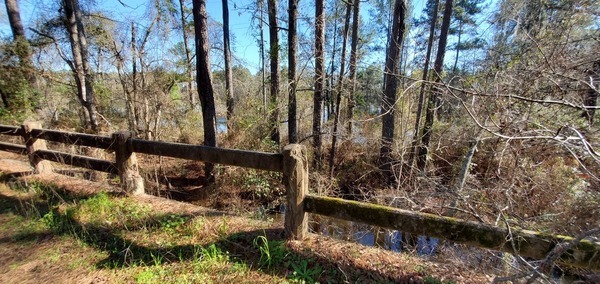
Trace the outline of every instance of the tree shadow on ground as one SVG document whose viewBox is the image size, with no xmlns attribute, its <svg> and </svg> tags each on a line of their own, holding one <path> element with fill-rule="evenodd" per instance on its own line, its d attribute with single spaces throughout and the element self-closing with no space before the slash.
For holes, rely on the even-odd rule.
<svg viewBox="0 0 600 284">
<path fill-rule="evenodd" d="M 60 198 L 47 198 L 31 204 L 39 209 L 39 217 L 44 216 L 46 222 L 52 225 L 49 232 L 34 232 L 22 234 L 18 236 L 0 239 L 0 243 L 13 242 L 23 242 L 48 238 L 49 234 L 73 236 L 89 246 L 108 253 L 108 257 L 98 262 L 96 266 L 101 269 L 116 269 L 133 266 L 147 266 L 156 265 L 155 260 L 159 257 L 162 263 L 170 263 L 201 260 L 203 251 L 212 247 L 228 254 L 230 261 L 243 264 L 247 267 L 267 274 L 309 282 L 375 282 L 420 283 L 420 277 L 415 274 L 398 273 L 394 275 L 386 275 L 375 269 L 363 269 L 354 267 L 349 263 L 338 263 L 330 256 L 307 249 L 298 249 L 291 246 L 285 241 L 283 228 L 256 229 L 247 231 L 239 231 L 228 234 L 220 234 L 216 241 L 203 244 L 171 245 L 149 245 L 123 237 L 124 233 L 144 233 L 151 234 L 156 230 L 165 229 L 174 218 L 187 222 L 195 217 L 191 215 L 181 214 L 156 214 L 119 225 L 102 222 L 83 223 L 73 216 L 72 212 L 56 205 L 66 202 L 80 202 L 96 195 L 78 196 L 64 196 L 59 192 Z M 18 214 L 28 214 L 18 206 L 24 202 L 17 197 L 0 194 L 0 211 L 13 210 Z M 203 216 L 223 216 L 216 212 L 207 212 Z"/>
<path fill-rule="evenodd" d="M 0 182 L 8 182 L 13 181 L 17 178 L 25 176 L 32 175 L 33 173 L 33 171 L 26 171 L 22 172 L 18 172 L 4 173 L 0 173 Z"/>
</svg>

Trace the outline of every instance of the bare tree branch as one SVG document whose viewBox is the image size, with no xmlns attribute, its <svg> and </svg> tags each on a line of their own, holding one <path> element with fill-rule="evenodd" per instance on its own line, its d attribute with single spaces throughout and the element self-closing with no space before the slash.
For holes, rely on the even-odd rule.
<svg viewBox="0 0 600 284">
<path fill-rule="evenodd" d="M 56 39 L 52 36 L 48 34 L 41 32 L 33 28 L 29 28 L 30 30 L 39 35 L 46 38 L 51 39 L 54 44 L 58 52 L 60 57 L 65 61 L 72 71 L 73 72 L 75 72 L 75 67 L 70 59 L 68 59 L 62 50 Z"/>
<path fill-rule="evenodd" d="M 531 284 L 535 282 L 537 278 L 541 277 L 545 273 L 549 273 L 551 268 L 558 259 L 571 248 L 579 243 L 586 238 L 596 234 L 600 233 L 600 227 L 596 227 L 581 234 L 570 242 L 564 242 L 556 245 L 553 250 L 548 253 L 545 258 L 535 270 L 534 268 L 533 274 L 526 283 Z"/>
</svg>

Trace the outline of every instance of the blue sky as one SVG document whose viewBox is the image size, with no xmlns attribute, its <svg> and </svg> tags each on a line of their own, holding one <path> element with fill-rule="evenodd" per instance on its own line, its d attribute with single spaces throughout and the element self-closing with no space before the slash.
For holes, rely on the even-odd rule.
<svg viewBox="0 0 600 284">
<path fill-rule="evenodd" d="M 230 32 L 234 36 L 233 49 L 234 56 L 242 60 L 250 70 L 255 71 L 259 69 L 260 57 L 256 39 L 252 33 L 257 33 L 252 27 L 252 15 L 241 8 L 247 6 L 252 1 L 240 0 L 229 0 L 230 18 Z M 125 7 L 117 0 L 79 0 L 83 3 L 92 1 L 95 2 L 95 8 L 107 12 L 117 21 L 128 22 L 135 19 L 139 21 L 144 18 L 147 8 L 148 0 L 121 0 L 129 7 Z M 44 1 L 34 0 L 19 0 L 22 18 L 26 27 L 32 26 L 39 14 L 49 10 L 55 9 L 57 0 Z M 221 0 L 207 0 L 207 10 L 210 17 L 219 22 L 222 22 L 222 13 Z M 0 6 L 0 36 L 10 38 L 11 34 L 3 0 Z M 313 1 L 300 0 L 300 14 L 314 15 Z M 426 0 L 412 1 L 414 14 L 420 14 L 426 1 Z M 370 7 L 367 3 L 363 2 L 361 15 L 363 21 L 368 21 L 368 10 Z M 299 33 L 309 33 L 306 27 L 299 27 Z M 268 41 L 268 31 L 265 26 L 265 41 Z M 486 25 L 482 25 L 480 28 L 485 30 Z M 446 59 L 451 60 L 451 53 Z M 287 11 L 280 11 L 278 13 L 287 13 Z M 484 23 L 485 19 L 480 20 Z M 283 37 L 282 33 L 279 37 Z"/>
<path fill-rule="evenodd" d="M 259 52 L 256 39 L 252 36 L 251 21 L 251 15 L 239 8 L 247 5 L 250 1 L 229 0 L 230 18 L 230 33 L 235 36 L 234 49 L 235 56 L 242 59 L 250 65 L 250 69 L 257 70 L 259 65 Z M 148 0 L 123 0 L 121 1 L 130 7 L 125 7 L 116 0 L 105 0 L 107 1 L 96 0 L 96 8 L 110 13 L 114 19 L 125 22 L 135 19 L 142 19 L 147 9 Z M 33 25 L 38 15 L 42 12 L 48 10 L 51 4 L 45 4 L 53 1 L 19 0 L 20 11 L 22 19 L 26 28 Z M 6 38 L 12 36 L 9 25 L 4 1 L 1 1 L 0 8 L 0 37 Z M 219 22 L 222 22 L 222 7 L 221 0 L 207 0 L 207 10 L 210 17 Z M 268 40 L 268 30 L 265 30 L 265 40 Z M 238 10 L 233 7 L 238 5 Z M 86 0 L 79 0 L 83 2 Z"/>
</svg>

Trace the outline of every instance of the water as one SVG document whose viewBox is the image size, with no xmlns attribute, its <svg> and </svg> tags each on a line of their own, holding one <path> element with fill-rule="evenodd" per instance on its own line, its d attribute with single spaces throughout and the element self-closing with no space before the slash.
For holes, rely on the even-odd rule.
<svg viewBox="0 0 600 284">
<path fill-rule="evenodd" d="M 498 275 L 510 275 L 521 271 L 522 267 L 515 257 L 508 253 L 499 252 L 491 253 L 475 248 L 468 248 L 458 245 L 454 245 L 450 242 L 446 242 L 442 250 L 442 244 L 438 238 L 423 236 L 417 236 L 413 246 L 407 246 L 403 237 L 409 237 L 410 235 L 403 236 L 403 231 L 384 229 L 364 224 L 322 216 L 309 214 L 309 228 L 311 232 L 337 239 L 359 243 L 366 246 L 377 247 L 396 252 L 401 252 L 409 250 L 423 257 L 440 256 L 445 257 L 449 255 L 475 266 L 486 267 Z M 550 278 L 558 283 L 573 283 L 582 278 L 578 275 L 571 275 L 572 271 L 565 272 L 554 266 Z M 275 222 L 283 223 L 285 211 L 285 206 L 281 206 L 276 214 L 268 215 Z"/>
<path fill-rule="evenodd" d="M 401 252 L 408 249 L 413 249 L 421 256 L 434 256 L 439 245 L 439 239 L 425 236 L 416 236 L 415 244 L 415 248 L 409 248 L 403 239 L 411 236 L 410 235 L 397 230 L 384 229 L 360 223 L 335 219 L 327 217 L 311 215 L 309 219 L 309 228 L 311 232 L 344 240 L 356 242 L 366 246 L 378 247 L 397 252 Z"/>
<path fill-rule="evenodd" d="M 217 128 L 217 133 L 227 133 L 227 119 L 224 117 L 218 117 L 216 118 Z"/>
<path fill-rule="evenodd" d="M 436 251 L 440 244 L 439 239 L 426 236 L 417 236 L 413 248 L 408 248 L 403 239 L 403 232 L 396 230 L 384 229 L 366 224 L 342 220 L 324 216 L 309 214 L 309 232 L 331 237 L 342 240 L 355 242 L 366 246 L 377 247 L 396 252 L 401 252 L 407 249 L 415 250 L 419 256 L 431 256 L 436 254 Z M 281 205 L 275 214 L 270 214 L 270 217 L 275 221 L 283 223 L 285 212 L 285 205 Z M 405 233 L 405 238 L 410 238 L 410 234 Z"/>
</svg>

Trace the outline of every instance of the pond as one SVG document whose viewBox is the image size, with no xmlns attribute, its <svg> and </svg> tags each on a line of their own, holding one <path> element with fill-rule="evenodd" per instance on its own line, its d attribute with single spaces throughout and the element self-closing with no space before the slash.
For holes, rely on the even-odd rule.
<svg viewBox="0 0 600 284">
<path fill-rule="evenodd" d="M 421 256 L 434 256 L 440 244 L 440 239 L 426 236 L 416 236 L 396 230 L 385 229 L 373 226 L 355 222 L 342 220 L 324 216 L 309 214 L 309 219 L 308 223 L 310 232 L 332 237 L 336 239 L 351 241 L 367 246 L 378 247 L 388 250 L 399 252 L 408 250 L 414 251 Z M 283 223 L 285 212 L 285 206 L 280 206 L 278 214 L 271 214 L 267 217 L 273 218 L 275 222 Z"/>
<path fill-rule="evenodd" d="M 216 127 L 217 129 L 217 133 L 222 133 L 226 134 L 227 132 L 227 121 L 226 117 L 217 117 L 216 120 L 217 125 Z"/>
<path fill-rule="evenodd" d="M 385 229 L 360 223 L 341 220 L 323 216 L 311 215 L 309 218 L 309 229 L 311 232 L 333 237 L 339 239 L 353 241 L 368 246 L 376 246 L 385 249 L 397 252 L 401 252 L 405 250 L 415 250 L 419 256 L 431 256 L 435 254 L 439 244 L 439 239 L 426 236 L 415 236 L 396 230 Z"/>
<path fill-rule="evenodd" d="M 444 258 L 449 255 L 462 261 L 466 264 L 472 266 L 486 267 L 499 275 L 508 275 L 516 273 L 527 267 L 522 265 L 514 256 L 508 253 L 489 251 L 472 247 L 467 247 L 449 242 L 442 242 L 437 238 L 425 236 L 415 236 L 396 230 L 385 229 L 364 224 L 317 215 L 309 214 L 309 232 L 318 234 L 342 240 L 355 242 L 367 246 L 376 247 L 397 252 L 415 252 L 420 256 L 425 257 L 440 256 Z M 572 283 L 585 278 L 573 271 L 563 271 L 559 266 L 554 266 L 550 274 L 550 279 L 559 283 Z M 276 222 L 284 223 L 285 206 L 281 206 L 278 214 L 268 215 Z"/>
</svg>

